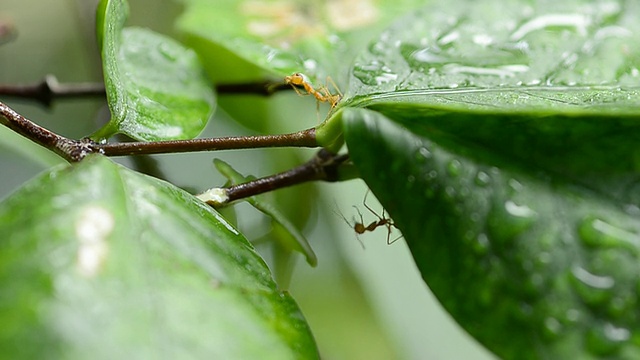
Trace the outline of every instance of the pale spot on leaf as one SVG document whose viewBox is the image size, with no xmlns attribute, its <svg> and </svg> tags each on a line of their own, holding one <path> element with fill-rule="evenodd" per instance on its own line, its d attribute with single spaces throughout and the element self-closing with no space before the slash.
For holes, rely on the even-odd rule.
<svg viewBox="0 0 640 360">
<path fill-rule="evenodd" d="M 83 209 L 75 225 L 76 234 L 79 244 L 77 259 L 77 265 L 80 272 L 83 276 L 90 277 L 95 276 L 106 258 L 108 250 L 106 239 L 111 233 L 115 225 L 115 220 L 112 213 L 100 206 L 92 205 Z"/>
</svg>

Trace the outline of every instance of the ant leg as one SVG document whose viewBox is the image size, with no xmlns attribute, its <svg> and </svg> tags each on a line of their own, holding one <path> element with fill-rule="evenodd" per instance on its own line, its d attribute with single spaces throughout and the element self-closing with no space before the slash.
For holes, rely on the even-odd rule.
<svg viewBox="0 0 640 360">
<path fill-rule="evenodd" d="M 390 231 L 387 238 L 387 244 L 390 245 L 391 245 L 404 236 L 402 235 L 399 236 L 393 240 L 389 242 L 389 239 Z"/>
<path fill-rule="evenodd" d="M 363 216 L 359 209 L 354 205 L 353 204 L 353 208 L 356 209 L 357 212 L 359 216 L 360 220 L 360 224 L 364 224 Z"/>
<path fill-rule="evenodd" d="M 343 96 L 343 95 L 340 90 L 336 84 L 329 75 L 328 77 L 327 75 L 326 82 L 328 86 L 329 82 L 334 88 L 336 90 L 340 97 L 341 99 Z"/>
<path fill-rule="evenodd" d="M 339 211 L 336 211 L 336 212 L 344 221 L 347 225 L 355 231 L 356 231 L 356 238 L 364 250 L 365 248 L 364 242 L 360 239 L 359 234 L 356 229 L 358 223 L 353 224 L 347 220 L 345 216 Z"/>
<path fill-rule="evenodd" d="M 289 83 L 292 87 L 295 92 L 300 96 L 304 96 L 308 95 L 308 93 L 304 93 L 294 84 L 293 83 Z"/>
<path fill-rule="evenodd" d="M 380 220 L 385 220 L 384 215 L 384 209 L 383 212 L 383 217 L 382 217 L 366 204 L 366 200 L 368 195 L 370 192 L 370 190 L 368 189 L 363 200 L 363 206 L 366 208 Z"/>
</svg>

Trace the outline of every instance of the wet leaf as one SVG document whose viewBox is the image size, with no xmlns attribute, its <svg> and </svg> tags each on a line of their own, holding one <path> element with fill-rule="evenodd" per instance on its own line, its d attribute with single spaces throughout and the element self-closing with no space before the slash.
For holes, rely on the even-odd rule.
<svg viewBox="0 0 640 360">
<path fill-rule="evenodd" d="M 578 185 L 567 179 L 514 163 L 510 157 L 443 135 L 436 135 L 417 126 L 404 127 L 378 113 L 359 109 L 346 109 L 344 115 L 349 152 L 366 182 L 402 232 L 425 281 L 447 310 L 466 330 L 496 354 L 505 359 L 566 358 L 593 358 L 601 356 L 632 358 L 640 356 L 640 344 L 636 340 L 640 331 L 637 284 L 640 277 L 640 223 L 638 207 Z"/>
<path fill-rule="evenodd" d="M 640 68 L 640 29 L 634 15 L 640 11 L 640 4 L 632 1 L 539 1 L 532 5 L 513 0 L 469 4 L 464 1 L 435 3 L 402 19 L 388 29 L 356 59 L 342 105 L 374 108 L 399 121 L 412 111 L 415 103 L 429 116 L 429 125 L 503 152 L 508 151 L 525 161 L 564 172 L 584 172 L 591 165 L 583 160 L 574 165 L 579 153 L 586 159 L 610 151 L 619 154 L 629 150 L 617 145 L 621 137 L 634 136 L 632 131 L 621 131 L 618 125 L 598 120 L 603 116 L 610 118 L 623 116 L 624 127 L 634 128 L 639 96 Z M 338 113 L 319 129 L 320 140 L 328 145 L 340 135 L 331 122 L 341 119 Z M 439 120 L 452 112 L 469 114 L 455 122 Z M 538 146 L 531 152 L 531 138 L 536 138 L 536 146 L 548 136 L 552 147 Z M 637 168 L 636 160 L 619 165 L 621 169 Z M 588 124 L 590 117 L 593 124 L 574 126 L 576 117 Z M 586 149 L 594 139 L 600 143 Z M 481 115 L 483 126 L 479 126 L 477 114 Z M 561 113 L 561 119 L 552 118 Z M 635 154 L 626 159 L 636 159 Z"/>
<path fill-rule="evenodd" d="M 534 4 L 516 0 L 475 2 L 457 1 L 435 3 L 402 19 L 387 30 L 356 59 L 342 109 L 317 130 L 323 144 L 340 143 L 339 122 L 343 122 L 349 153 L 365 180 L 404 235 L 424 279 L 449 312 L 466 330 L 502 358 L 637 358 L 640 352 L 640 314 L 637 310 L 640 238 L 638 126 L 640 117 L 640 27 L 635 19 L 640 4 L 632 1 L 539 1 Z"/>
<path fill-rule="evenodd" d="M 13 358 L 159 358 L 265 358 L 280 359 L 317 358 L 314 342 L 296 304 L 289 295 L 278 290 L 266 265 L 245 239 L 212 209 L 185 192 L 167 183 L 130 171 L 102 157 L 94 156 L 77 165 L 58 168 L 31 182 L 0 204 L 0 234 L 4 234 L 0 243 L 0 309 L 0 345 L 4 354 Z"/>
<path fill-rule="evenodd" d="M 330 1 L 278 0 L 266 1 L 244 0 L 185 0 L 186 9 L 176 26 L 189 37 L 188 42 L 205 58 L 210 76 L 217 81 L 238 81 L 259 79 L 266 74 L 283 77 L 296 72 L 304 72 L 315 84 L 324 84 L 327 76 L 331 76 L 339 85 L 344 83 L 347 65 L 370 38 L 397 16 L 421 3 L 414 0 L 386 1 Z"/>
<path fill-rule="evenodd" d="M 112 118 L 108 124 L 92 136 L 96 139 L 107 138 L 119 132 L 136 139 L 149 141 L 194 138 L 203 130 L 215 106 L 214 95 L 205 77 L 204 72 L 196 54 L 168 37 L 141 28 L 123 28 L 128 14 L 128 6 L 125 0 L 103 0 L 98 13 L 98 35 L 101 46 L 105 81 Z"/>
</svg>

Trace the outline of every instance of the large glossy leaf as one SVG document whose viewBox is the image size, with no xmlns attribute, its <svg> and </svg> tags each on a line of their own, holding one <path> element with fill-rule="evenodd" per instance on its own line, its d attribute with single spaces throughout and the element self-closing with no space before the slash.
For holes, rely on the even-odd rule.
<svg viewBox="0 0 640 360">
<path fill-rule="evenodd" d="M 426 282 L 445 307 L 465 329 L 499 356 L 508 359 L 616 357 L 630 359 L 640 357 L 640 319 L 638 286 L 640 275 L 640 221 L 637 207 L 577 185 L 566 179 L 513 163 L 510 158 L 442 135 L 435 135 L 419 126 L 403 127 L 380 114 L 366 110 L 348 109 L 345 114 L 347 143 L 353 160 L 358 166 L 363 177 L 400 229 Z"/>
<path fill-rule="evenodd" d="M 344 121 L 346 142 L 353 160 L 362 175 L 402 231 L 425 281 L 460 324 L 499 356 L 506 358 L 592 358 L 596 357 L 637 358 L 640 352 L 640 315 L 637 311 L 640 237 L 637 135 L 640 117 L 640 27 L 635 19 L 640 7 L 635 1 L 494 1 L 474 2 L 461 0 L 435 3 L 405 18 L 384 32 L 355 62 L 343 109 L 319 129 L 320 140 L 327 144 L 340 139 L 337 123 Z"/>
<path fill-rule="evenodd" d="M 189 37 L 189 42 L 207 61 L 208 70 L 213 79 L 220 81 L 254 80 L 264 73 L 282 76 L 304 71 L 312 80 L 324 83 L 326 76 L 331 76 L 338 84 L 343 83 L 349 63 L 377 31 L 388 24 L 390 20 L 421 2 L 413 0 L 379 1 L 330 1 L 282 0 L 259 1 L 251 0 L 184 0 L 187 9 L 178 22 L 177 27 Z M 238 66 L 242 62 L 246 66 Z"/>
<path fill-rule="evenodd" d="M 134 28 L 123 28 L 128 14 L 128 6 L 125 0 L 103 0 L 98 11 L 98 19 L 97 30 L 102 53 L 105 83 L 112 117 L 109 123 L 92 136 L 97 139 L 106 138 L 118 132 L 139 140 L 162 140 L 194 138 L 202 131 L 213 111 L 215 104 L 213 92 L 206 79 L 201 65 L 195 53 L 169 38 L 146 29 Z"/>
<path fill-rule="evenodd" d="M 36 179 L 0 204 L 0 347 L 7 358 L 209 358 L 232 359 L 251 358 L 292 359 L 317 357 L 314 342 L 296 304 L 289 295 L 278 290 L 265 264 L 245 239 L 211 208 L 174 186 L 128 170 L 96 155 L 77 165 L 59 168 Z"/>
</svg>

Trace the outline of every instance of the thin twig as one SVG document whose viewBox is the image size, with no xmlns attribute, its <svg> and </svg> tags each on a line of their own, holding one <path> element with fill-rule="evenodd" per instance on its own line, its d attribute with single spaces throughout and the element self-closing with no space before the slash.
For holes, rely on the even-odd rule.
<svg viewBox="0 0 640 360">
<path fill-rule="evenodd" d="M 0 96 L 24 99 L 33 100 L 48 108 L 51 107 L 53 101 L 59 99 L 77 98 L 98 97 L 105 97 L 105 91 L 104 84 L 100 83 L 73 83 L 61 84 L 57 81 L 56 77 L 52 75 L 48 75 L 41 82 L 36 84 L 16 85 L 0 85 Z"/>
<path fill-rule="evenodd" d="M 34 84 L 24 84 L 4 85 L 0 84 L 0 96 L 20 99 L 33 100 L 48 108 L 50 108 L 54 100 L 76 98 L 100 97 L 104 98 L 106 95 L 104 84 L 100 82 L 92 83 L 59 83 L 55 76 L 51 75 L 47 75 L 41 82 Z M 269 81 L 251 82 L 227 84 L 219 84 L 215 86 L 216 90 L 219 94 L 247 94 L 263 96 L 270 96 L 279 91 L 288 90 L 292 90 L 291 86 L 283 82 Z"/>
<path fill-rule="evenodd" d="M 96 144 L 92 145 L 103 154 L 107 156 L 117 156 L 166 153 L 194 152 L 207 151 L 241 149 L 272 147 L 319 147 L 315 135 L 315 128 L 311 128 L 294 133 L 274 135 L 249 136 L 227 137 L 186 140 L 161 141 L 153 142 L 137 142 Z"/>
<path fill-rule="evenodd" d="M 284 172 L 277 174 L 257 179 L 246 183 L 234 185 L 224 188 L 213 188 L 197 196 L 204 201 L 215 207 L 224 206 L 234 201 L 279 189 L 311 181 L 323 181 L 332 182 L 344 180 L 339 175 L 339 167 L 345 164 L 349 159 L 348 154 L 334 154 L 325 149 L 321 149 L 311 160 L 306 163 Z"/>
<path fill-rule="evenodd" d="M 94 151 L 92 147 L 95 144 L 89 140 L 72 140 L 54 133 L 38 125 L 27 119 L 0 101 L 0 123 L 6 126 L 29 139 L 53 151 L 64 158 L 69 161 L 78 161 L 83 158 L 88 154 Z"/>
<path fill-rule="evenodd" d="M 216 91 L 220 94 L 227 94 L 231 95 L 242 94 L 246 94 L 266 96 L 270 96 L 279 91 L 288 90 L 293 90 L 292 86 L 283 82 L 265 81 L 253 82 L 226 84 L 216 84 Z"/>
<path fill-rule="evenodd" d="M 247 136 L 212 138 L 199 139 L 149 142 L 103 143 L 97 143 L 87 139 L 77 140 L 69 139 L 54 133 L 42 127 L 27 119 L 0 101 L 0 123 L 12 129 L 18 133 L 43 146 L 52 150 L 67 160 L 73 162 L 82 160 L 87 154 L 98 153 L 108 156 L 141 155 L 167 153 L 191 152 L 272 147 L 318 147 L 315 134 L 315 128 L 312 128 L 289 134 L 254 136 Z"/>
</svg>

